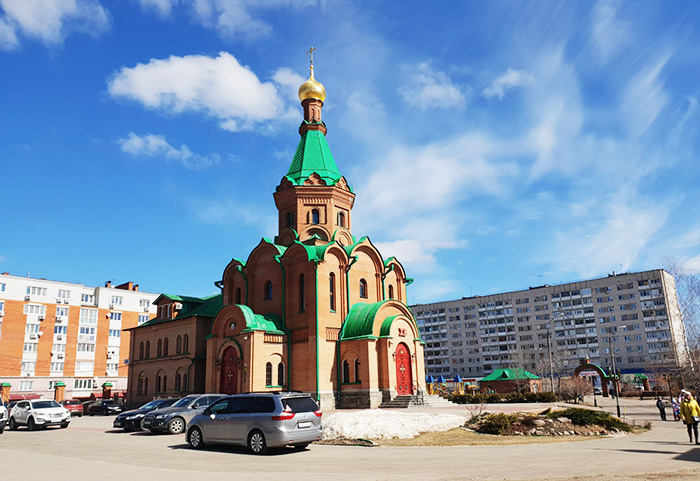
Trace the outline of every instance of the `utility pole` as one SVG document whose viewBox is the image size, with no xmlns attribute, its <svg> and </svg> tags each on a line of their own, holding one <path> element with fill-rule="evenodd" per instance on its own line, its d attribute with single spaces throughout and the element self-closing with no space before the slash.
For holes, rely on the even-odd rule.
<svg viewBox="0 0 700 481">
<path fill-rule="evenodd" d="M 619 375 L 617 374 L 614 353 L 612 347 L 612 338 L 610 335 L 608 338 L 609 342 L 609 346 L 610 354 L 612 358 L 612 364 L 613 384 L 616 392 L 615 400 L 616 398 L 617 417 L 620 418 L 621 414 L 619 400 L 620 392 Z"/>
<path fill-rule="evenodd" d="M 547 344 L 549 361 L 550 373 L 550 380 L 552 392 L 555 393 L 554 383 L 553 366 L 553 361 L 551 345 L 551 332 L 547 331 Z"/>
</svg>

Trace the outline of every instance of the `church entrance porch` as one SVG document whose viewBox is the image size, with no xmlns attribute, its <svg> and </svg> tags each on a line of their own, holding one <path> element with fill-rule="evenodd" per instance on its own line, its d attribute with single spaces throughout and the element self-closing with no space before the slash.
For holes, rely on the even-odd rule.
<svg viewBox="0 0 700 481">
<path fill-rule="evenodd" d="M 397 395 L 413 395 L 413 385 L 411 363 L 411 357 L 410 352 L 406 344 L 400 342 L 395 351 L 396 373 L 396 387 Z"/>
<path fill-rule="evenodd" d="M 225 351 L 221 360 L 220 369 L 220 387 L 218 392 L 222 394 L 230 395 L 238 393 L 238 382 L 240 367 L 240 361 L 238 358 L 236 350 L 232 347 L 228 347 Z"/>
</svg>

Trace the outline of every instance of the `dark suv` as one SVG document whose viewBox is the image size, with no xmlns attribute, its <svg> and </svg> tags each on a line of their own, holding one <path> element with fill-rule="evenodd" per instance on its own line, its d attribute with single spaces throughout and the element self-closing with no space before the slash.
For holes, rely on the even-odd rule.
<svg viewBox="0 0 700 481">
<path fill-rule="evenodd" d="M 126 432 L 145 429 L 142 424 L 145 415 L 152 411 L 170 406 L 179 400 L 176 398 L 170 398 L 168 399 L 164 399 L 154 400 L 149 402 L 137 409 L 124 412 L 118 415 L 115 419 L 113 425 L 114 428 L 123 428 Z"/>
<path fill-rule="evenodd" d="M 98 399 L 93 403 L 89 405 L 88 410 L 88 415 L 92 416 L 96 414 L 106 415 L 117 414 L 123 412 L 123 407 L 115 401 L 111 400 L 104 400 Z"/>
<path fill-rule="evenodd" d="M 153 411 L 147 414 L 144 418 L 142 425 L 144 429 L 148 429 L 153 433 L 169 432 L 171 434 L 179 434 L 184 432 L 188 421 L 192 419 L 195 415 L 200 413 L 212 403 L 224 396 L 223 394 L 196 394 L 183 397 L 171 406 Z"/>
<path fill-rule="evenodd" d="M 290 392 L 272 392 L 270 393 L 251 393 L 230 396 L 220 399 L 190 421 L 187 433 L 187 441 L 194 449 L 199 449 L 208 443 L 222 443 L 248 446 L 254 454 L 263 454 L 271 447 L 293 446 L 297 449 L 305 449 L 310 443 L 321 439 L 322 431 L 321 412 L 317 403 L 308 393 Z"/>
</svg>

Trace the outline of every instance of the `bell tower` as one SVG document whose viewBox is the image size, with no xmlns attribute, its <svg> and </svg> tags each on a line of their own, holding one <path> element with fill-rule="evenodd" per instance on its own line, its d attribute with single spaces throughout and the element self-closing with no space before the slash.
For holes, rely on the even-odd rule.
<svg viewBox="0 0 700 481">
<path fill-rule="evenodd" d="M 322 109 L 326 96 L 325 87 L 314 78 L 313 47 L 307 53 L 311 55 L 310 76 L 299 88 L 298 94 L 303 108 L 304 118 L 299 128 L 300 140 L 289 170 L 274 193 L 274 198 L 279 214 L 279 228 L 278 243 L 287 246 L 296 240 L 312 245 L 323 244 L 336 240 L 345 246 L 354 242 L 351 232 L 351 210 L 354 203 L 355 195 L 338 169 L 326 140 L 327 127 L 322 120 Z"/>
</svg>

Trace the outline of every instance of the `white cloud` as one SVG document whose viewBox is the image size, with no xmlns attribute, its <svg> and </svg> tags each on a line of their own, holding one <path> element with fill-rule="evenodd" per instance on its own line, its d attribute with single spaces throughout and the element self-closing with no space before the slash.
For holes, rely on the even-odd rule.
<svg viewBox="0 0 700 481">
<path fill-rule="evenodd" d="M 514 70 L 509 68 L 506 73 L 497 78 L 491 85 L 482 91 L 482 95 L 487 98 L 496 97 L 502 99 L 505 95 L 506 91 L 519 86 L 523 86 L 533 82 L 533 76 L 522 70 Z"/>
<path fill-rule="evenodd" d="M 465 241 L 456 241 L 448 239 L 427 240 L 407 239 L 402 239 L 389 242 L 377 242 L 375 245 L 385 258 L 392 257 L 396 257 L 409 271 L 419 273 L 433 272 L 438 265 L 435 255 L 440 250 L 464 248 L 468 243 Z"/>
<path fill-rule="evenodd" d="M 0 0 L 0 6 L 4 11 L 4 15 L 0 17 L 0 47 L 7 49 L 17 48 L 18 44 L 17 35 L 19 34 L 38 41 L 46 45 L 60 45 L 70 33 L 84 33 L 94 36 L 98 35 L 109 29 L 110 20 L 109 13 L 97 0 Z"/>
<path fill-rule="evenodd" d="M 463 109 L 466 105 L 466 96 L 451 80 L 445 73 L 432 68 L 429 63 L 424 62 L 417 66 L 417 71 L 411 78 L 412 82 L 411 85 L 402 87 L 398 89 L 406 103 L 410 106 L 424 110 L 436 108 L 447 109 Z"/>
<path fill-rule="evenodd" d="M 629 26 L 626 22 L 620 21 L 617 17 L 617 8 L 620 2 L 616 0 L 600 0 L 596 6 L 593 13 L 592 24 L 592 40 L 602 58 L 606 60 L 618 53 L 621 49 L 629 40 Z"/>
<path fill-rule="evenodd" d="M 697 273 L 700 272 L 700 254 L 697 255 L 687 260 L 683 263 L 683 267 L 684 269 L 693 273 Z"/>
<path fill-rule="evenodd" d="M 150 10 L 154 11 L 159 15 L 163 17 L 167 17 L 171 15 L 172 10 L 179 2 L 179 0 L 138 0 L 143 10 L 146 11 Z"/>
<path fill-rule="evenodd" d="M 130 132 L 127 138 L 122 138 L 117 141 L 120 146 L 122 151 L 136 157 L 157 157 L 181 162 L 186 168 L 193 170 L 202 170 L 219 163 L 220 159 L 218 155 L 214 154 L 204 156 L 192 153 L 187 146 L 183 144 L 180 148 L 174 147 L 168 143 L 164 136 L 149 134 L 140 136 Z"/>
<path fill-rule="evenodd" d="M 659 77 L 668 59 L 668 55 L 649 64 L 630 80 L 623 92 L 621 100 L 621 111 L 622 121 L 626 123 L 631 135 L 639 137 L 648 129 L 669 101 L 669 96 L 664 90 L 664 83 Z"/>
<path fill-rule="evenodd" d="M 556 236 L 553 253 L 559 268 L 563 271 L 575 272 L 579 277 L 590 277 L 599 275 L 604 272 L 630 270 L 653 237 L 665 223 L 668 215 L 668 207 L 658 202 L 651 205 L 634 205 L 621 195 L 611 199 L 606 207 L 605 217 L 597 224 L 590 224 L 583 226 L 577 226 L 566 232 L 559 232 Z"/>
<path fill-rule="evenodd" d="M 124 98 L 138 102 L 146 107 L 174 115 L 189 112 L 197 112 L 218 119 L 221 128 L 232 131 L 251 130 L 262 123 L 291 117 L 289 105 L 285 101 L 287 94 L 281 97 L 279 89 L 286 93 L 287 84 L 279 86 L 271 82 L 261 82 L 249 68 L 240 64 L 233 55 L 223 52 L 214 58 L 198 55 L 180 57 L 172 56 L 165 60 L 153 59 L 147 64 L 139 64 L 132 68 L 123 68 L 109 81 L 108 90 L 114 98 Z M 290 75 L 279 70 L 276 77 L 284 82 L 289 81 Z"/>
</svg>

